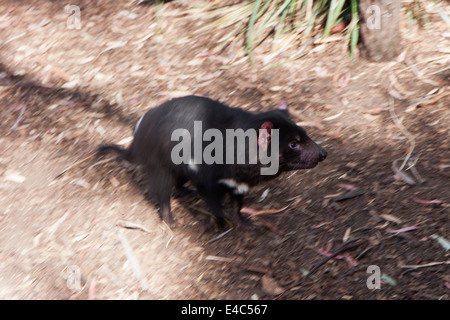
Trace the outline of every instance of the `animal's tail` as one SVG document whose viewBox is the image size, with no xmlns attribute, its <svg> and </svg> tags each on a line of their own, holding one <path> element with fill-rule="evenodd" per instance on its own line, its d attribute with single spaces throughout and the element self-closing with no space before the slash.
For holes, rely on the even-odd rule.
<svg viewBox="0 0 450 320">
<path fill-rule="evenodd" d="M 125 149 L 113 144 L 109 144 L 107 145 L 100 145 L 97 149 L 96 153 L 99 155 L 103 155 L 109 152 L 113 151 L 117 153 L 121 158 L 128 159 L 129 153 L 129 149 Z"/>
</svg>

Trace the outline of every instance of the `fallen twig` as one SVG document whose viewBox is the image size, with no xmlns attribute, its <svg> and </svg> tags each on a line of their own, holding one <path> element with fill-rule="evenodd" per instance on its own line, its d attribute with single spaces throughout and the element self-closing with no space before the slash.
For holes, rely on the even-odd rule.
<svg viewBox="0 0 450 320">
<path fill-rule="evenodd" d="M 403 169 L 398 168 L 397 163 L 399 161 L 403 159 L 395 159 L 391 167 L 392 169 L 396 175 L 398 177 L 410 185 L 415 185 L 416 183 L 414 179 L 409 175 L 403 171 L 401 170 Z"/>
<path fill-rule="evenodd" d="M 262 214 L 268 214 L 279 213 L 285 211 L 291 210 L 299 207 L 302 206 L 308 202 L 306 201 L 304 201 L 299 204 L 292 207 L 290 207 L 290 205 L 284 207 L 280 209 L 270 209 L 260 210 L 258 211 L 247 207 L 243 207 L 241 210 L 242 213 L 245 213 L 249 215 L 249 217 L 253 217 Z"/>
<path fill-rule="evenodd" d="M 345 189 L 349 191 L 353 191 L 358 189 L 360 187 L 355 186 L 351 184 L 341 183 L 339 183 L 338 186 Z"/>
<path fill-rule="evenodd" d="M 135 255 L 134 254 L 132 249 L 127 239 L 123 233 L 121 229 L 119 229 L 117 233 L 124 249 L 125 250 L 125 254 L 132 268 L 135 278 L 140 282 L 142 289 L 147 290 L 148 288 L 145 278 L 142 277 L 142 274 L 139 262 Z"/>
<path fill-rule="evenodd" d="M 402 222 L 402 220 L 392 215 L 388 214 L 380 214 L 379 217 L 387 221 L 396 223 L 397 224 L 401 224 Z"/>
<path fill-rule="evenodd" d="M 91 283 L 88 290 L 88 300 L 94 300 L 96 297 L 96 279 L 94 278 L 91 282 Z"/>
<path fill-rule="evenodd" d="M 232 258 L 217 256 L 210 256 L 212 255 L 205 257 L 205 260 L 212 261 L 216 261 L 230 263 L 236 264 L 238 266 L 246 270 L 263 274 L 272 275 L 273 271 L 269 269 L 261 267 L 258 267 L 246 264 L 240 261 L 240 260 L 242 260 L 237 257 Z"/>
<path fill-rule="evenodd" d="M 365 192 L 365 191 L 359 188 L 357 189 L 346 192 L 342 194 L 332 196 L 331 199 L 333 199 L 335 201 L 342 201 L 356 197 L 363 195 Z"/>
<path fill-rule="evenodd" d="M 48 230 L 49 235 L 52 236 L 53 234 L 62 222 L 66 219 L 69 214 L 69 212 L 70 211 L 66 210 L 65 214 L 58 219 Z"/>
<path fill-rule="evenodd" d="M 416 269 L 430 267 L 444 264 L 448 265 L 450 264 L 450 260 L 446 260 L 448 261 L 434 262 L 433 262 L 421 265 L 405 265 L 401 266 L 401 268 L 408 269 Z"/>
<path fill-rule="evenodd" d="M 415 159 L 414 163 L 407 168 L 407 170 L 411 170 L 411 171 L 416 179 L 421 183 L 425 182 L 425 179 L 423 179 L 417 170 L 415 166 L 415 164 L 417 161 L 417 159 Z"/>
<path fill-rule="evenodd" d="M 11 128 L 12 131 L 16 130 L 19 124 L 26 109 L 26 106 L 25 105 L 21 105 L 20 108 L 20 112 L 18 117 L 16 121 Z"/>
<path fill-rule="evenodd" d="M 343 252 L 350 249 L 357 247 L 362 243 L 360 243 L 356 242 L 358 241 L 357 239 L 353 239 L 344 244 L 334 253 L 318 262 L 311 270 L 308 274 L 309 277 L 313 274 L 323 265 Z"/>
<path fill-rule="evenodd" d="M 450 69 L 450 66 L 445 67 L 443 68 L 428 74 L 428 76 L 437 74 Z"/>
<path fill-rule="evenodd" d="M 428 200 L 424 200 L 417 198 L 413 198 L 413 201 L 417 203 L 424 204 L 429 204 L 438 205 L 442 203 L 442 201 L 438 199 Z"/>
<path fill-rule="evenodd" d="M 445 91 L 439 94 L 428 96 L 424 98 L 411 101 L 411 102 L 407 109 L 406 108 L 406 112 L 410 112 L 414 110 L 418 105 L 422 105 L 423 106 L 433 104 L 438 101 L 450 94 L 450 92 L 449 91 Z"/>
<path fill-rule="evenodd" d="M 233 228 L 232 226 L 231 228 L 227 230 L 219 235 L 215 237 L 210 240 L 209 239 L 209 243 L 211 243 L 218 240 L 227 234 L 234 229 Z"/>
<path fill-rule="evenodd" d="M 249 217 L 253 217 L 258 215 L 263 214 L 279 213 L 287 209 L 290 206 L 286 206 L 286 207 L 279 209 L 270 209 L 260 210 L 258 211 L 247 207 L 243 207 L 241 210 L 242 213 L 245 213 L 249 215 Z"/>
<path fill-rule="evenodd" d="M 406 136 L 410 143 L 410 146 L 409 151 L 405 158 L 403 163 L 398 170 L 402 171 L 404 167 L 413 153 L 415 146 L 415 140 L 414 138 L 403 125 L 397 116 L 395 112 L 393 102 L 393 98 L 389 99 L 389 110 L 392 118 L 394 122 L 403 134 Z"/>
<path fill-rule="evenodd" d="M 358 265 L 358 262 L 354 259 L 347 253 L 335 255 L 329 252 L 322 249 L 316 249 L 316 252 L 328 258 L 329 257 L 333 256 L 333 258 L 340 260 L 346 260 L 348 264 L 354 267 Z"/>
<path fill-rule="evenodd" d="M 407 97 L 411 95 L 412 93 L 405 90 L 399 82 L 395 75 L 394 74 L 390 74 L 389 76 L 390 84 L 395 90 L 405 97 Z"/>
<path fill-rule="evenodd" d="M 265 219 L 261 217 L 258 216 L 257 218 L 259 222 L 265 226 L 265 227 L 269 229 L 273 232 L 278 233 L 276 234 L 283 235 L 284 233 L 284 231 L 276 227 L 276 226 Z"/>
<path fill-rule="evenodd" d="M 66 173 L 68 171 L 82 163 L 91 158 L 95 156 L 97 154 L 94 152 L 86 157 L 78 161 L 77 161 L 65 169 L 60 173 L 56 176 L 55 175 L 55 179 L 59 178 L 60 177 Z"/>
<path fill-rule="evenodd" d="M 135 229 L 143 231 L 147 233 L 151 233 L 151 230 L 141 225 L 129 221 L 123 220 L 121 220 L 117 222 L 118 227 L 119 226 L 128 229 Z"/>
<path fill-rule="evenodd" d="M 118 48 L 124 47 L 128 42 L 128 40 L 123 40 L 125 41 L 120 41 L 113 44 L 102 50 L 95 58 L 96 59 L 104 53 Z"/>
<path fill-rule="evenodd" d="M 313 280 L 315 279 L 312 276 L 319 268 L 330 260 L 341 254 L 343 252 L 350 249 L 357 247 L 362 244 L 357 240 L 359 239 L 353 239 L 344 244 L 334 253 L 326 257 L 317 263 L 310 271 L 306 273 L 306 277 L 307 276 Z M 301 289 L 301 284 L 302 283 L 298 282 L 286 289 L 286 291 L 291 290 L 292 290 L 297 287 Z"/>
<path fill-rule="evenodd" d="M 359 254 L 355 259 L 356 260 L 360 260 L 365 254 L 371 250 L 372 250 L 372 247 L 369 247 L 365 249 L 360 253 Z"/>
<path fill-rule="evenodd" d="M 237 259 L 235 258 L 237 257 L 231 258 L 216 256 L 208 255 L 205 259 L 205 260 L 210 261 L 229 262 L 227 263 L 233 262 Z"/>
<path fill-rule="evenodd" d="M 436 240 L 441 246 L 443 248 L 447 251 L 450 250 L 450 242 L 446 239 L 443 237 L 436 234 L 432 234 L 434 235 L 431 235 L 431 238 Z"/>
<path fill-rule="evenodd" d="M 418 227 L 420 226 L 408 226 L 410 227 L 406 227 L 399 229 L 388 229 L 385 231 L 389 234 L 397 234 L 405 232 L 412 231 L 420 228 Z"/>
</svg>

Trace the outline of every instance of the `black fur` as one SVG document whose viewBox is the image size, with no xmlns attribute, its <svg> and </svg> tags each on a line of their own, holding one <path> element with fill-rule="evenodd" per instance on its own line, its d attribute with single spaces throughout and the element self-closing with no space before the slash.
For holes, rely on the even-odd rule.
<svg viewBox="0 0 450 320">
<path fill-rule="evenodd" d="M 102 145 L 98 147 L 96 152 L 100 155 L 102 155 L 108 152 L 113 151 L 119 154 L 121 157 L 126 159 L 127 157 L 128 149 L 125 149 L 120 147 L 116 145 Z"/>
<path fill-rule="evenodd" d="M 103 145 L 98 148 L 99 152 L 115 151 L 129 161 L 142 164 L 149 173 L 149 189 L 156 197 L 160 205 L 160 212 L 162 219 L 168 223 L 172 222 L 170 207 L 170 198 L 173 187 L 182 187 L 188 180 L 195 187 L 217 219 L 218 223 L 223 225 L 225 220 L 222 208 L 222 202 L 225 195 L 230 194 L 233 202 L 231 218 L 234 223 L 240 226 L 246 226 L 246 220 L 241 217 L 240 212 L 242 205 L 245 186 L 252 186 L 275 177 L 284 171 L 312 168 L 326 157 L 326 151 L 310 139 L 304 130 L 289 119 L 287 109 L 279 109 L 257 114 L 250 113 L 238 108 L 232 108 L 208 98 L 195 96 L 188 96 L 171 100 L 147 112 L 139 121 L 139 125 L 135 127 L 134 140 L 127 150 L 114 145 Z M 185 164 L 175 165 L 171 158 L 171 151 L 178 141 L 171 141 L 172 131 L 181 128 L 189 130 L 194 141 L 194 121 L 202 121 L 203 132 L 211 128 L 219 129 L 225 138 L 226 129 L 241 129 L 246 130 L 252 128 L 256 130 L 264 128 L 265 124 L 270 124 L 273 129 L 279 129 L 279 169 L 276 175 L 264 176 L 260 174 L 261 164 L 205 164 L 192 165 Z M 207 145 L 212 142 L 203 142 L 202 151 Z"/>
</svg>

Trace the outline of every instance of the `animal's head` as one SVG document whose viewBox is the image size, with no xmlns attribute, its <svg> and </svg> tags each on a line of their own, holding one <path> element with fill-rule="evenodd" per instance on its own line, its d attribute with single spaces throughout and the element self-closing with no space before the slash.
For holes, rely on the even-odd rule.
<svg viewBox="0 0 450 320">
<path fill-rule="evenodd" d="M 280 171 L 287 171 L 301 169 L 307 169 L 315 167 L 318 163 L 326 158 L 327 152 L 310 138 L 304 129 L 293 122 L 290 118 L 286 101 L 282 101 L 279 105 L 277 110 L 270 111 L 262 114 L 259 120 L 259 128 L 258 145 L 265 150 L 268 150 L 270 145 L 276 141 L 272 140 L 276 137 L 278 140 L 278 150 Z M 274 135 L 274 129 L 278 129 L 278 134 Z"/>
</svg>

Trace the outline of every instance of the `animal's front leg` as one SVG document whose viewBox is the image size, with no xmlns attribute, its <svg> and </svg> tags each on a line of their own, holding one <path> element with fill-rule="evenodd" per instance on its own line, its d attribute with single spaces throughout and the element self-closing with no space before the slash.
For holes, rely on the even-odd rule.
<svg viewBox="0 0 450 320">
<path fill-rule="evenodd" d="M 211 212 L 216 218 L 217 225 L 221 228 L 225 227 L 227 224 L 223 211 L 222 202 L 224 194 L 222 190 L 221 190 L 219 186 L 215 186 L 208 185 L 210 186 L 197 186 L 198 191 L 209 208 Z"/>
<path fill-rule="evenodd" d="M 231 198 L 232 205 L 231 206 L 231 219 L 234 225 L 238 226 L 240 228 L 245 229 L 249 229 L 252 225 L 251 221 L 248 219 L 243 217 L 241 213 L 241 211 L 243 203 L 243 199 L 244 195 L 242 194 L 238 194 L 232 193 Z"/>
</svg>

